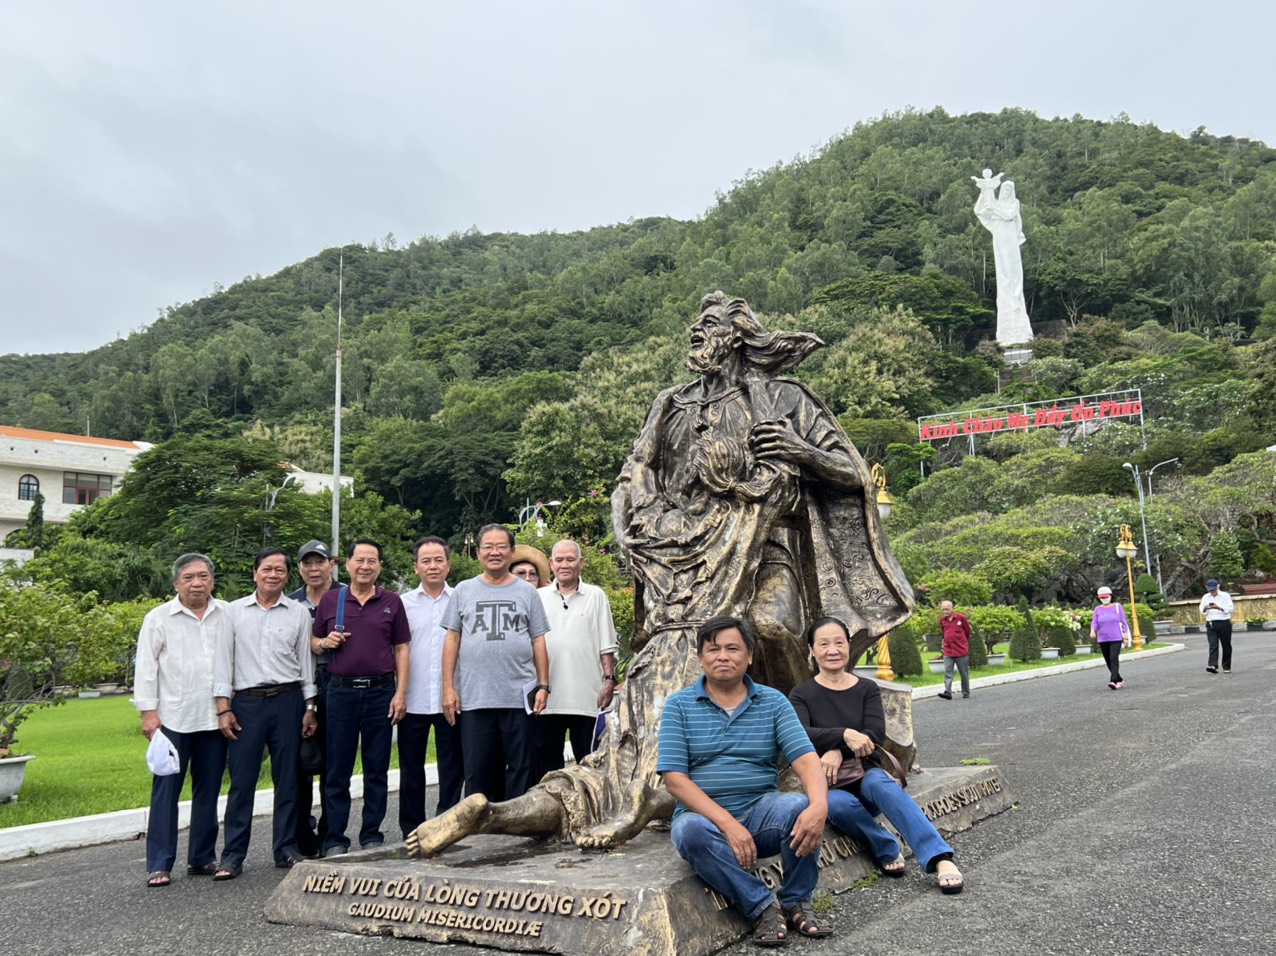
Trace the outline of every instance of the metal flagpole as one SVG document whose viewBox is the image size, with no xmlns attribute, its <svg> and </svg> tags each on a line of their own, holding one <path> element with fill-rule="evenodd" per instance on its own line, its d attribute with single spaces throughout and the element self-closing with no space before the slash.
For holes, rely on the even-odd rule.
<svg viewBox="0 0 1276 956">
<path fill-rule="evenodd" d="M 330 554 L 335 557 L 339 554 L 341 474 L 341 416 L 342 394 L 342 333 L 344 256 L 343 251 L 339 256 L 339 274 L 337 340 L 335 356 L 334 440 L 333 467 L 332 517 L 331 522 L 331 547 Z M 334 581 L 338 577 L 336 565 L 332 570 Z"/>
</svg>

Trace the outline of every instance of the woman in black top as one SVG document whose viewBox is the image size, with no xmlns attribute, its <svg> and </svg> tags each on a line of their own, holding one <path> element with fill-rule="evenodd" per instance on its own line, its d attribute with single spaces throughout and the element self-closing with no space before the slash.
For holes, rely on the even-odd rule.
<svg viewBox="0 0 1276 956">
<path fill-rule="evenodd" d="M 953 852 L 917 805 L 892 776 L 882 770 L 870 756 L 885 740 L 885 721 L 880 692 L 875 682 L 860 679 L 847 669 L 850 664 L 849 636 L 844 623 L 832 617 L 814 621 L 806 630 L 807 643 L 818 666 L 817 676 L 795 687 L 789 698 L 821 758 L 829 783 L 829 819 L 837 828 L 867 844 L 886 876 L 904 876 L 905 866 L 898 841 L 875 817 L 882 813 L 907 841 L 925 872 L 937 874 L 940 888 L 946 894 L 960 893 L 963 888 L 962 874 L 952 861 Z M 862 760 L 863 777 L 840 787 L 835 782 L 844 761 Z"/>
</svg>

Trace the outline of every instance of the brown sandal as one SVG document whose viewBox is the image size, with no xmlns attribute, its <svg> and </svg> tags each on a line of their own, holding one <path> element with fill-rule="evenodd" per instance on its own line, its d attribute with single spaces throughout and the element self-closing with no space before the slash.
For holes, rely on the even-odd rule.
<svg viewBox="0 0 1276 956">
<path fill-rule="evenodd" d="M 822 924 L 809 903 L 797 903 L 787 909 L 784 913 L 788 926 L 801 935 L 808 938 L 823 938 L 832 935 L 833 931 L 832 927 Z"/>
<path fill-rule="evenodd" d="M 752 930 L 752 940 L 757 946 L 772 947 L 781 946 L 787 943 L 787 925 L 785 915 L 777 904 L 773 902 L 754 920 Z"/>
</svg>

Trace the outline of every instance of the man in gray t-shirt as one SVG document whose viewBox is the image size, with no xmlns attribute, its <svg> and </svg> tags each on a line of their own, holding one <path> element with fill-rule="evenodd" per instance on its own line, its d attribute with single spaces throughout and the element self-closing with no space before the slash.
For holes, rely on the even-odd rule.
<svg viewBox="0 0 1276 956">
<path fill-rule="evenodd" d="M 515 535 L 503 525 L 486 525 L 478 534 L 478 555 L 483 574 L 457 585 L 441 624 L 447 630 L 442 659 L 442 708 L 447 721 L 460 726 L 467 794 L 482 793 L 491 800 L 513 799 L 531 787 L 535 756 L 533 714 L 540 714 L 549 699 L 548 660 L 544 637 L 549 627 L 537 589 L 509 572 Z M 534 688 L 529 695 L 524 688 L 535 680 Z"/>
</svg>

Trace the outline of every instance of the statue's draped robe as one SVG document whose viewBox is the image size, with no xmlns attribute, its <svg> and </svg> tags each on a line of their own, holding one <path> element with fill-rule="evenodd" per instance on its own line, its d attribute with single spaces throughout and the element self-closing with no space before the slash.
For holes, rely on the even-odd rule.
<svg viewBox="0 0 1276 956">
<path fill-rule="evenodd" d="M 805 677 L 806 648 L 800 642 L 801 628 L 814 616 L 836 616 L 849 623 L 854 658 L 882 634 L 907 619 L 913 607 L 911 590 L 883 541 L 868 468 L 827 408 L 800 383 L 751 371 L 741 384 L 707 397 L 700 381 L 668 390 L 657 399 L 623 469 L 612 500 L 615 529 L 635 578 L 636 625 L 633 645 L 638 651 L 622 686 L 616 714 L 598 751 L 577 767 L 553 773 L 542 783 L 565 808 L 563 837 L 625 811 L 642 781 L 650 794 L 658 789 L 656 736 L 665 698 L 701 676 L 695 645 L 698 625 L 719 613 L 745 617 L 766 637 L 755 656 L 754 675 L 786 692 L 796 676 Z M 815 480 L 793 463 L 755 459 L 749 448 L 749 433 L 761 422 L 780 423 L 813 446 L 841 458 L 857 487 L 843 491 Z"/>
<path fill-rule="evenodd" d="M 995 275 L 997 286 L 997 310 L 998 318 L 997 341 L 1003 344 L 1015 344 L 1031 340 L 1033 335 L 1024 297 L 1022 255 L 1020 247 L 1025 241 L 1020 202 L 1015 198 L 998 196 L 994 198 L 992 189 L 983 189 L 975 205 L 975 215 L 991 234 L 993 242 Z"/>
</svg>

